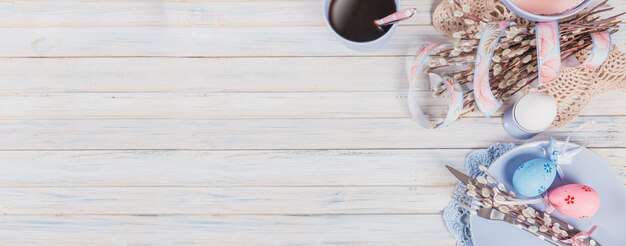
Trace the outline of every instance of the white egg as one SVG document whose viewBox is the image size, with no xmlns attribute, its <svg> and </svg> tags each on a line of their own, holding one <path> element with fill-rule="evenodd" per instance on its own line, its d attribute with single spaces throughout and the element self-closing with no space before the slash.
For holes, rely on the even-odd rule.
<svg viewBox="0 0 626 246">
<path fill-rule="evenodd" d="M 515 105 L 513 111 L 513 116 L 518 125 L 524 130 L 531 132 L 540 132 L 550 127 L 556 116 L 557 112 L 557 102 L 553 97 L 545 93 L 529 93 L 521 98 Z"/>
</svg>

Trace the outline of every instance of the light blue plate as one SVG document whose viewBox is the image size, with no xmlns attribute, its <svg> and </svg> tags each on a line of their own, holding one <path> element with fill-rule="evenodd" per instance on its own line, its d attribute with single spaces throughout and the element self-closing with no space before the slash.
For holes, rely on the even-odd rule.
<svg viewBox="0 0 626 246">
<path fill-rule="evenodd" d="M 565 176 L 563 183 L 558 176 L 551 188 L 567 184 L 577 183 L 589 185 L 597 191 L 601 199 L 601 206 L 598 212 L 590 218 L 586 219 L 568 218 L 555 211 L 552 215 L 574 226 L 580 230 L 587 230 L 593 225 L 599 226 L 592 237 L 604 246 L 622 246 L 626 244 L 626 234 L 623 228 L 626 226 L 626 188 L 620 176 L 610 167 L 609 163 L 588 149 L 584 149 L 575 156 L 572 165 L 562 165 Z M 475 246 L 498 246 L 505 245 L 509 246 L 552 245 L 537 238 L 526 232 L 504 222 L 490 221 L 472 215 L 470 218 L 471 232 Z M 547 141 L 526 144 L 518 147 L 506 153 L 499 158 L 490 166 L 489 171 L 497 180 L 505 185 L 508 191 L 512 189 L 511 179 L 516 168 L 521 164 L 532 159 L 544 156 L 542 148 L 547 146 Z M 579 145 L 570 144 L 569 149 L 577 147 Z M 533 206 L 542 210 L 544 206 Z"/>
</svg>

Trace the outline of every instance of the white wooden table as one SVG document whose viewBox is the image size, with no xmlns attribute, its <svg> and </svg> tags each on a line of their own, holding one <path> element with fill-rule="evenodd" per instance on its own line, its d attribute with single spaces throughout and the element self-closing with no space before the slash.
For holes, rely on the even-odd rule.
<svg viewBox="0 0 626 246">
<path fill-rule="evenodd" d="M 442 166 L 447 163 L 462 169 L 465 156 L 470 152 L 497 142 L 517 142 L 504 134 L 499 117 L 485 118 L 475 114 L 442 131 L 422 131 L 410 118 L 406 107 L 404 59 L 414 51 L 411 44 L 443 38 L 430 25 L 430 11 L 436 5 L 430 0 L 406 0 L 402 5 L 420 7 L 417 17 L 399 27 L 392 41 L 378 53 L 354 53 L 333 38 L 323 23 L 321 0 L 103 1 L 2 1 L 0 10 L 0 245 L 454 245 L 439 215 L 447 203 L 454 180 Z M 626 178 L 626 98 L 621 94 L 596 99 L 571 126 L 550 132 L 561 137 L 588 119 L 599 123 L 575 136 L 575 141 L 585 143 L 612 163 L 616 171 Z M 424 92 L 423 103 L 440 106 Z M 617 35 L 623 44 L 624 34 Z"/>
</svg>

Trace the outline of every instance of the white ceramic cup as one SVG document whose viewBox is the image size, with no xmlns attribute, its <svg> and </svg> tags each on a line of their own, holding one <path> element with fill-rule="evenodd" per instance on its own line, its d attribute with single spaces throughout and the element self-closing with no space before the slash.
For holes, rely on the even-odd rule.
<svg viewBox="0 0 626 246">
<path fill-rule="evenodd" d="M 397 23 L 392 25 L 390 29 L 382 36 L 377 39 L 371 41 L 365 42 L 357 42 L 349 40 L 344 38 L 335 31 L 330 24 L 329 15 L 330 4 L 332 0 L 324 0 L 324 17 L 326 24 L 333 34 L 343 43 L 350 48 L 357 51 L 366 52 L 370 52 L 375 50 L 383 46 L 390 38 L 397 27 Z M 400 4 L 399 0 L 395 0 L 396 11 L 400 11 Z"/>
</svg>

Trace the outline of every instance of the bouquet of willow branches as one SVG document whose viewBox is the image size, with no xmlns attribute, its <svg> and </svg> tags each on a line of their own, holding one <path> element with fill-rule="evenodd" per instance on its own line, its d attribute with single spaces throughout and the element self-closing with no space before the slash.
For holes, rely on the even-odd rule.
<svg viewBox="0 0 626 246">
<path fill-rule="evenodd" d="M 538 78 L 538 65 L 536 53 L 535 23 L 526 19 L 516 18 L 516 25 L 508 27 L 504 36 L 500 39 L 492 58 L 492 64 L 490 72 L 490 86 L 495 97 L 505 100 L 514 94 L 526 88 Z M 448 0 L 453 2 L 454 8 L 454 16 L 463 21 L 467 28 L 452 35 L 455 40 L 455 46 L 437 51 L 430 55 L 430 62 L 425 69 L 427 73 L 434 70 L 463 67 L 463 69 L 445 73 L 448 77 L 452 77 L 459 83 L 470 88 L 474 75 L 474 59 L 484 26 L 491 21 L 472 14 L 469 6 L 460 4 L 458 0 Z M 621 22 L 619 18 L 623 13 L 603 19 L 598 15 L 614 9 L 606 6 L 607 0 L 605 0 L 594 7 L 588 8 L 573 16 L 560 21 L 560 37 L 561 55 L 564 59 L 588 48 L 592 45 L 591 33 L 610 30 L 611 34 L 617 32 Z M 476 110 L 476 105 L 473 93 L 465 93 L 464 113 Z M 435 90 L 434 95 L 439 97 L 446 89 L 442 86 L 438 86 Z"/>
</svg>

